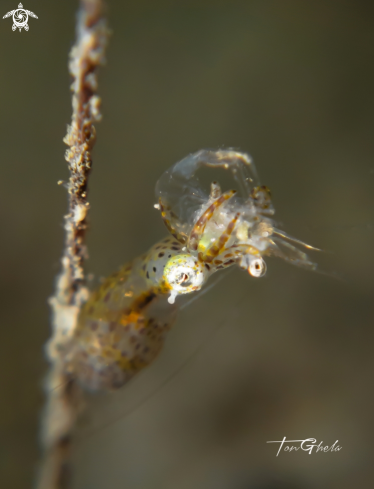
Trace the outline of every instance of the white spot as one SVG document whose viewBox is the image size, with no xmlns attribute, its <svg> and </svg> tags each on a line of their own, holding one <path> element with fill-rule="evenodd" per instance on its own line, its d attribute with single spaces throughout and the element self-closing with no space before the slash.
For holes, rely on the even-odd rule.
<svg viewBox="0 0 374 489">
<path fill-rule="evenodd" d="M 77 223 L 82 222 L 85 218 L 87 214 L 87 207 L 84 205 L 79 204 L 74 208 L 74 212 L 73 217 L 75 223 Z"/>
<path fill-rule="evenodd" d="M 178 294 L 176 291 L 172 291 L 168 299 L 168 301 L 170 304 L 174 304 L 175 303 L 175 299 Z"/>
</svg>

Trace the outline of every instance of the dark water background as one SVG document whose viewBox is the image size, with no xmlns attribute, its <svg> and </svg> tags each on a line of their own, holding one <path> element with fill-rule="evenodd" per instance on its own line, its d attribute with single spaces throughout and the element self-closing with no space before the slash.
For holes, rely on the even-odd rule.
<svg viewBox="0 0 374 489">
<path fill-rule="evenodd" d="M 267 278 L 255 280 L 236 270 L 183 312 L 158 361 L 123 390 L 109 397 L 91 399 L 91 409 L 78 430 L 75 448 L 75 489 L 284 489 L 370 488 L 373 480 L 373 429 L 374 165 L 374 5 L 370 1 L 320 0 L 309 2 L 290 0 L 207 1 L 109 1 L 112 34 L 106 66 L 99 76 L 104 118 L 99 126 L 90 186 L 91 220 L 88 269 L 98 277 L 107 275 L 121 264 L 144 251 L 166 233 L 154 205 L 154 184 L 164 170 L 187 154 L 205 147 L 234 146 L 252 154 L 263 182 L 272 189 L 277 216 L 288 232 L 332 253 L 316 257 L 324 268 L 337 271 L 345 281 L 305 272 L 277 260 L 269 261 Z M 66 193 L 56 182 L 67 177 L 62 139 L 71 115 L 67 55 L 73 39 L 76 1 L 29 0 L 25 7 L 40 17 L 29 21 L 30 32 L 11 32 L 11 18 L 0 21 L 0 221 L 1 225 L 0 430 L 0 486 L 9 489 L 30 487 L 37 460 L 38 415 L 43 401 L 40 386 L 46 367 L 41 348 L 49 334 L 47 298 L 52 292 L 63 241 L 62 217 L 66 210 Z M 335 453 L 276 453 L 276 448 L 265 441 L 314 438 L 329 446 L 337 439 L 343 450 Z M 16 0 L 1 1 L 2 15 L 15 8 Z"/>
</svg>

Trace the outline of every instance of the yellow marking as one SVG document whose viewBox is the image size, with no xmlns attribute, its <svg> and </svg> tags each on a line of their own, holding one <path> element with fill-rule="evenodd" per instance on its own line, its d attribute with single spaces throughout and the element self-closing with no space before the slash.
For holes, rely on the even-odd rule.
<svg viewBox="0 0 374 489">
<path fill-rule="evenodd" d="M 211 246 L 203 257 L 203 261 L 212 262 L 213 259 L 224 250 L 225 245 L 229 239 L 235 227 L 236 222 L 239 219 L 240 213 L 237 213 L 230 223 L 228 225 L 225 231 L 218 240 L 218 243 Z"/>
<path fill-rule="evenodd" d="M 124 325 L 125 326 L 131 324 L 135 324 L 137 323 L 140 316 L 140 313 L 135 311 L 131 311 L 130 313 L 124 313 L 120 319 L 120 324 Z"/>
<path fill-rule="evenodd" d="M 225 202 L 236 194 L 236 190 L 231 190 L 226 192 L 209 206 L 198 220 L 194 226 L 190 234 L 189 243 L 189 247 L 193 250 L 197 250 L 198 246 L 199 239 L 203 233 L 205 229 L 207 223 L 211 218 L 218 207 L 219 207 Z"/>
<path fill-rule="evenodd" d="M 173 227 L 169 219 L 167 218 L 166 207 L 163 205 L 161 197 L 159 199 L 159 207 L 161 211 L 161 215 L 164 222 L 168 230 L 177 240 L 183 244 L 185 244 L 187 240 L 187 237 L 179 233 L 175 227 Z"/>
</svg>

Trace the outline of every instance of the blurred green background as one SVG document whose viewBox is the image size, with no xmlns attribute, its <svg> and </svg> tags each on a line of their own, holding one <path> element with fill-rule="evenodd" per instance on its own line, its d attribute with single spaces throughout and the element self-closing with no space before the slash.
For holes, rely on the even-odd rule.
<svg viewBox="0 0 374 489">
<path fill-rule="evenodd" d="M 98 279 L 147 249 L 166 232 L 154 206 L 154 184 L 164 170 L 189 153 L 205 147 L 234 146 L 252 154 L 262 181 L 272 189 L 278 218 L 288 233 L 330 252 L 315 256 L 322 268 L 338 272 L 345 281 L 309 273 L 276 260 L 269 260 L 267 277 L 257 281 L 236 270 L 182 312 L 158 361 L 122 390 L 110 396 L 96 396 L 89 400 L 90 407 L 77 432 L 74 451 L 74 489 L 284 489 L 370 488 L 373 480 L 373 422 L 374 160 L 374 3 L 367 1 L 324 0 L 170 1 L 108 1 L 112 32 L 106 66 L 99 75 L 104 118 L 97 127 L 98 139 L 94 152 L 94 169 L 90 183 L 91 220 L 88 269 Z M 2 226 L 0 364 L 0 486 L 7 489 L 31 487 L 38 456 L 38 418 L 43 401 L 40 382 L 47 368 L 41 348 L 49 335 L 48 297 L 52 294 L 62 248 L 66 192 L 55 183 L 67 177 L 62 138 L 71 115 L 67 55 L 73 41 L 76 1 L 27 0 L 24 6 L 40 17 L 29 21 L 30 32 L 11 32 L 11 18 L 0 21 L 0 133 L 0 221 Z M 315 437 L 329 446 L 337 439 L 342 450 L 336 453 L 276 453 L 276 447 L 266 441 Z M 16 7 L 17 0 L 2 0 L 2 15 Z"/>
</svg>

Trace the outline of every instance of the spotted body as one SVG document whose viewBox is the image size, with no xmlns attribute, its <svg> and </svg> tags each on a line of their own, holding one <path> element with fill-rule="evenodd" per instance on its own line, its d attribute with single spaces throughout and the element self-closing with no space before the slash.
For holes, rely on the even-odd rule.
<svg viewBox="0 0 374 489">
<path fill-rule="evenodd" d="M 272 218 L 273 210 L 269 189 L 258 184 L 256 172 L 248 155 L 231 150 L 208 151 L 203 150 L 186 158 L 164 173 L 156 187 L 157 205 L 165 224 L 171 235 L 153 247 L 149 252 L 123 267 L 116 273 L 107 278 L 91 296 L 80 312 L 72 350 L 67 360 L 68 368 L 83 386 L 91 390 L 109 390 L 119 388 L 156 358 L 162 347 L 167 333 L 175 322 L 180 302 L 175 300 L 177 296 L 198 291 L 214 272 L 236 264 L 254 277 L 260 277 L 267 271 L 263 255 L 276 255 L 295 264 L 314 269 L 314 265 L 305 254 L 289 242 L 310 247 L 275 228 Z M 242 192 L 241 198 L 234 189 L 223 193 L 218 182 L 211 183 L 210 192 L 206 193 L 195 176 L 196 170 L 201 167 L 230 169 Z"/>
<path fill-rule="evenodd" d="M 170 287 L 164 280 L 164 269 L 170 259 L 180 254 L 182 246 L 172 237 L 167 237 L 150 249 L 148 253 L 123 266 L 119 271 L 106 278 L 99 288 L 93 292 L 81 311 L 74 340 L 74 349 L 69 361 L 69 368 L 82 385 L 90 390 L 109 390 L 121 387 L 136 373 L 153 361 L 162 347 L 166 334 L 176 321 L 177 307 L 169 304 Z"/>
</svg>

